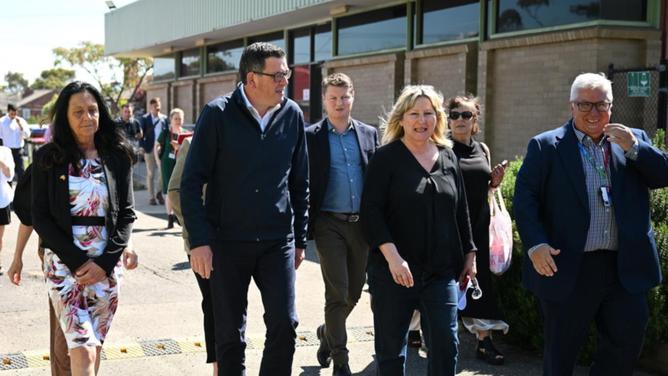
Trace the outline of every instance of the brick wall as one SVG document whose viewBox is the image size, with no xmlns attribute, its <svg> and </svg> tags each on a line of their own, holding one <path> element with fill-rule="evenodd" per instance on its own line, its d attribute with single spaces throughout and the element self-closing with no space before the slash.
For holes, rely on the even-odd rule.
<svg viewBox="0 0 668 376">
<path fill-rule="evenodd" d="M 355 89 L 355 100 L 352 116 L 364 122 L 375 125 L 379 124 L 379 116 L 383 115 L 390 110 L 396 97 L 403 86 L 404 54 L 400 53 L 388 54 L 331 61 L 323 64 L 323 77 L 329 74 L 337 72 L 345 73 L 352 78 Z"/>
<path fill-rule="evenodd" d="M 199 112 L 202 107 L 215 98 L 222 95 L 232 92 L 236 87 L 238 73 L 231 73 L 223 75 L 211 77 L 199 80 L 199 90 L 200 100 L 198 101 L 199 105 L 197 107 Z"/>
<path fill-rule="evenodd" d="M 569 100 L 570 86 L 575 76 L 583 72 L 606 72 L 609 63 L 636 66 L 646 64 L 647 53 L 645 40 L 660 36 L 658 32 L 648 31 L 591 28 L 566 32 L 562 32 L 487 42 L 482 44 L 479 73 L 479 92 L 484 96 L 485 108 L 483 115 L 487 130 L 486 139 L 493 151 L 494 160 L 509 159 L 525 153 L 528 140 L 536 134 L 559 126 L 570 118 Z"/>
<path fill-rule="evenodd" d="M 162 113 L 168 113 L 170 107 L 169 84 L 167 83 L 159 83 L 157 84 L 152 84 L 146 88 L 146 114 L 149 110 L 150 100 L 155 97 L 159 97 L 161 101 Z"/>
<path fill-rule="evenodd" d="M 170 110 L 177 107 L 182 109 L 184 112 L 184 123 L 187 124 L 194 123 L 194 112 L 193 114 L 194 106 L 194 80 L 189 80 L 185 81 L 177 81 L 172 86 L 172 90 L 173 98 Z"/>
</svg>

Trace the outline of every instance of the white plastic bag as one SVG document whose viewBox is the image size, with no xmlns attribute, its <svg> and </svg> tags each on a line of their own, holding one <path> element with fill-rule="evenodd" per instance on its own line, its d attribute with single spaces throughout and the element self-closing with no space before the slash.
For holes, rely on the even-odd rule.
<svg viewBox="0 0 668 376">
<path fill-rule="evenodd" d="M 513 239 L 512 222 L 510 215 L 506 208 L 500 189 L 495 189 L 496 193 L 492 192 L 490 195 L 490 205 L 491 215 L 489 229 L 489 236 L 490 268 L 491 272 L 497 275 L 501 275 L 510 267 L 512 256 Z"/>
</svg>

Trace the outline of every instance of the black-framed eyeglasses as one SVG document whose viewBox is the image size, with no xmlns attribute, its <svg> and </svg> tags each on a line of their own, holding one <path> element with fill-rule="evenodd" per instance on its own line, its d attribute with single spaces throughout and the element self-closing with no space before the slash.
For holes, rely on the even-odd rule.
<svg viewBox="0 0 668 376">
<path fill-rule="evenodd" d="M 574 102 L 576 105 L 579 111 L 584 112 L 590 112 L 593 108 L 594 106 L 600 112 L 604 112 L 608 111 L 611 107 L 612 103 L 604 101 L 595 103 L 591 102 Z"/>
<path fill-rule="evenodd" d="M 282 82 L 283 79 L 289 80 L 292 74 L 292 71 L 288 69 L 287 71 L 274 73 L 272 74 L 262 72 L 254 71 L 253 72 L 253 73 L 261 75 L 268 76 L 273 78 L 274 82 L 278 83 Z"/>
<path fill-rule="evenodd" d="M 462 119 L 467 120 L 471 119 L 474 115 L 471 111 L 458 112 L 456 111 L 450 111 L 449 116 L 450 120 L 458 120 L 461 115 Z"/>
</svg>

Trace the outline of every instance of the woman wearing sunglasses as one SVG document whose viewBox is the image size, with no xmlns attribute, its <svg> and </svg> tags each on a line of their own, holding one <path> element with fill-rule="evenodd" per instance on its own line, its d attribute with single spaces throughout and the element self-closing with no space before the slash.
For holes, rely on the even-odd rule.
<svg viewBox="0 0 668 376">
<path fill-rule="evenodd" d="M 454 141 L 453 150 L 458 158 L 464 181 L 474 242 L 478 250 L 477 255 L 478 269 L 477 279 L 480 287 L 484 293 L 479 300 L 471 299 L 469 290 L 466 309 L 461 312 L 462 322 L 469 331 L 477 336 L 478 342 L 475 356 L 490 364 L 499 365 L 504 364 L 504 355 L 495 348 L 492 342 L 491 332 L 496 329 L 507 333 L 509 326 L 501 318 L 492 286 L 491 275 L 489 267 L 489 234 L 490 212 L 488 192 L 500 185 L 504 176 L 506 161 L 491 168 L 489 148 L 483 143 L 477 141 L 473 138 L 479 131 L 480 106 L 477 97 L 469 95 L 452 97 L 445 105 L 448 112 L 448 125 L 450 129 L 450 138 Z"/>
</svg>

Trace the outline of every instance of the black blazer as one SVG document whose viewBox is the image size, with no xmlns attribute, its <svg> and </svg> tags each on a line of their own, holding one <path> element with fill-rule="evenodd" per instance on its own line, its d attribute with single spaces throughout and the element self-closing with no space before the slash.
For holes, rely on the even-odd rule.
<svg viewBox="0 0 668 376">
<path fill-rule="evenodd" d="M 150 112 L 142 116 L 140 123 L 141 128 L 143 133 L 143 137 L 139 143 L 146 153 L 151 153 L 156 142 L 155 127 L 152 120 L 151 114 Z M 158 122 L 163 130 L 168 128 L 168 120 L 166 116 L 160 113 Z"/>
<path fill-rule="evenodd" d="M 68 164 L 59 164 L 47 169 L 40 163 L 46 150 L 56 146 L 48 143 L 37 152 L 32 173 L 32 216 L 34 229 L 39 235 L 43 242 L 43 246 L 52 250 L 73 273 L 89 259 L 85 252 L 74 245 L 72 235 L 72 224 L 69 201 Z M 132 170 L 130 161 L 115 157 L 112 161 L 103 156 L 102 159 L 109 193 L 110 209 L 107 213 L 105 224 L 109 238 L 103 254 L 92 260 L 98 265 L 110 276 L 129 240 L 133 223 L 135 219 L 132 180 Z"/>
<path fill-rule="evenodd" d="M 312 239 L 314 225 L 321 208 L 329 179 L 330 163 L 330 151 L 328 137 L 328 130 L 327 117 L 320 121 L 306 128 L 306 136 L 309 160 L 310 203 L 309 208 L 309 221 L 308 238 Z M 352 120 L 360 150 L 363 172 L 366 172 L 369 161 L 374 154 L 379 145 L 378 133 L 375 127 L 368 125 L 357 120 Z"/>
</svg>

